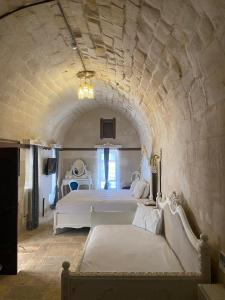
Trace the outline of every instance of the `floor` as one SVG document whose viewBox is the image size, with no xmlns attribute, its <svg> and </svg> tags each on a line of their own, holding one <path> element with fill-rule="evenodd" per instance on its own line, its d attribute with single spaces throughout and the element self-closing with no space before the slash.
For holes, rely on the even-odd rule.
<svg viewBox="0 0 225 300">
<path fill-rule="evenodd" d="M 62 268 L 61 265 L 64 260 L 71 262 L 71 269 L 74 270 L 79 261 L 88 233 L 88 229 L 72 230 L 56 235 L 53 235 L 52 230 L 52 219 L 42 223 L 37 230 L 27 232 L 20 237 L 18 249 L 18 276 L 0 276 L 0 300 L 60 300 L 60 276 Z"/>
</svg>

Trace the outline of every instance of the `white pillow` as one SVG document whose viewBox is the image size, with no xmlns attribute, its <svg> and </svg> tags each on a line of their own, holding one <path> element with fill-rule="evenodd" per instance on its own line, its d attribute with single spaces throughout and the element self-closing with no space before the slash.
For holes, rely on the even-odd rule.
<svg viewBox="0 0 225 300">
<path fill-rule="evenodd" d="M 146 182 L 142 180 L 139 180 L 135 186 L 133 191 L 132 194 L 136 199 L 140 199 L 142 197 L 146 184 Z"/>
<path fill-rule="evenodd" d="M 163 219 L 163 215 L 162 210 L 158 209 L 151 209 L 153 210 L 149 210 L 145 215 L 145 220 L 146 230 L 147 230 L 155 234 L 161 234 L 162 230 Z"/>
<path fill-rule="evenodd" d="M 138 206 L 136 211 L 135 214 L 132 224 L 133 225 L 134 225 L 141 228 L 145 229 L 145 206 L 142 204 L 138 203 Z"/>
<path fill-rule="evenodd" d="M 139 180 L 139 178 L 136 178 L 131 184 L 130 189 L 131 193 L 133 191 L 135 186 Z"/>
<path fill-rule="evenodd" d="M 141 197 L 142 198 L 146 199 L 147 198 L 148 198 L 150 191 L 150 186 L 147 182 L 143 193 Z"/>
</svg>

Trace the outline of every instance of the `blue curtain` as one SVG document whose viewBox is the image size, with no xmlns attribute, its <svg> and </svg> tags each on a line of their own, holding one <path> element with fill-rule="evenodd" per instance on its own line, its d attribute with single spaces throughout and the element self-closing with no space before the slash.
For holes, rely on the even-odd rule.
<svg viewBox="0 0 225 300">
<path fill-rule="evenodd" d="M 104 189 L 107 190 L 108 190 L 109 186 L 108 176 L 109 172 L 109 148 L 104 148 L 104 161 L 105 177 L 105 184 Z"/>
<path fill-rule="evenodd" d="M 32 183 L 33 181 L 32 191 L 31 210 L 31 215 L 29 219 L 29 221 L 27 225 L 27 229 L 32 230 L 38 227 L 39 225 L 39 184 L 38 179 L 39 175 L 38 168 L 38 146 L 33 146 L 33 176 Z"/>
<path fill-rule="evenodd" d="M 54 203 L 50 206 L 53 210 L 55 208 L 58 201 L 58 190 L 59 192 L 58 183 L 58 175 L 59 171 L 58 173 L 59 169 L 58 167 L 59 165 L 59 149 L 57 149 L 59 148 L 55 149 L 55 155 L 57 160 L 56 167 L 56 183 L 55 190 L 55 194 Z"/>
</svg>

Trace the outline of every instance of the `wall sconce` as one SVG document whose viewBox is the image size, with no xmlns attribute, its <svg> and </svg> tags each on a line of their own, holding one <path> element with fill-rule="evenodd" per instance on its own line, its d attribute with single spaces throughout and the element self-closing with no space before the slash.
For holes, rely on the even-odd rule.
<svg viewBox="0 0 225 300">
<path fill-rule="evenodd" d="M 159 155 L 155 154 L 151 157 L 150 161 L 151 169 L 152 169 L 152 173 L 157 173 L 157 160 L 161 157 Z"/>
</svg>

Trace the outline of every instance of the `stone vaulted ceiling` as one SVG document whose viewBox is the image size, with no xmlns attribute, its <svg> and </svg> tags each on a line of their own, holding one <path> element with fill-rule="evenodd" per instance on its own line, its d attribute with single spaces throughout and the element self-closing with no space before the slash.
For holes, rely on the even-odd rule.
<svg viewBox="0 0 225 300">
<path fill-rule="evenodd" d="M 224 203 L 225 187 L 224 175 L 225 161 L 225 0 L 59 0 L 73 32 L 87 68 L 96 71 L 95 85 L 96 97 L 95 101 L 79 101 L 76 96 L 78 84 L 76 73 L 82 69 L 81 61 L 76 51 L 71 49 L 71 39 L 56 2 L 51 2 L 21 10 L 0 20 L 0 138 L 40 138 L 46 140 L 60 141 L 64 133 L 78 116 L 95 107 L 104 106 L 116 108 L 130 118 L 138 129 L 142 144 L 145 144 L 149 155 L 152 147 L 155 154 L 162 148 L 162 192 L 166 194 L 173 190 L 181 192 L 200 230 L 209 234 L 214 261 L 218 259 L 220 250 L 225 251 L 225 225 L 224 221 L 225 207 Z M 0 0 L 0 16 L 21 6 L 39 1 Z"/>
<path fill-rule="evenodd" d="M 74 118 L 95 106 L 103 105 L 115 107 L 126 114 L 136 124 L 143 139 L 151 143 L 151 135 L 166 134 L 173 131 L 177 120 L 188 122 L 192 119 L 199 121 L 207 107 L 224 95 L 225 89 L 224 79 L 225 57 L 225 2 L 221 0 L 109 0 L 59 0 L 73 32 L 87 68 L 96 71 L 94 83 L 96 90 L 96 101 L 79 101 L 76 96 L 78 84 L 76 73 L 83 69 L 78 55 L 71 47 L 71 38 L 61 15 L 56 1 L 27 8 L 0 20 L 0 102 L 1 129 L 0 133 L 1 137 L 38 137 L 55 140 L 68 128 Z M 0 0 L 0 15 L 4 14 L 24 5 L 39 2 L 22 0 Z"/>
</svg>

